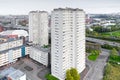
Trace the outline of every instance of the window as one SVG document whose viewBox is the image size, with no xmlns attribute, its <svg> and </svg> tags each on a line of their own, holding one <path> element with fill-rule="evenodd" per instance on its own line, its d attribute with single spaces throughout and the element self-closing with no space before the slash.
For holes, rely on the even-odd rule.
<svg viewBox="0 0 120 80">
<path fill-rule="evenodd" d="M 58 24 L 56 21 L 55 24 Z"/>
</svg>

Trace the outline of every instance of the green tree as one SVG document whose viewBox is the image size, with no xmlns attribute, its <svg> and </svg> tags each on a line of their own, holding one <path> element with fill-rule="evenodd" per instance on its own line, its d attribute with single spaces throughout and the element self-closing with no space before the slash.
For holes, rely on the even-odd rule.
<svg viewBox="0 0 120 80">
<path fill-rule="evenodd" d="M 117 55 L 118 55 L 118 51 L 114 48 L 113 48 L 110 53 L 110 54 L 114 56 Z"/>
<path fill-rule="evenodd" d="M 77 70 L 78 69 L 72 68 L 69 70 L 69 68 L 66 72 L 66 80 L 80 80 L 80 76 Z"/>
<path fill-rule="evenodd" d="M 66 72 L 66 80 L 74 80 L 70 73 L 70 72 L 69 68 Z"/>
</svg>

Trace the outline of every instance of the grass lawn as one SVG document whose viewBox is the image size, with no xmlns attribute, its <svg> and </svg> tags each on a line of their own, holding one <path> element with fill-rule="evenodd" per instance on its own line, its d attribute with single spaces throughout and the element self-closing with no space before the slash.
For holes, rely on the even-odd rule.
<svg viewBox="0 0 120 80">
<path fill-rule="evenodd" d="M 51 75 L 52 74 L 48 74 L 44 77 L 48 80 L 59 80 L 59 79 Z"/>
<path fill-rule="evenodd" d="M 88 57 L 89 60 L 95 61 L 98 57 L 100 53 L 100 51 L 98 50 L 92 50 L 90 53 L 90 55 Z"/>
<path fill-rule="evenodd" d="M 120 37 L 120 30 L 118 31 L 109 32 L 101 33 L 102 36 L 107 37 L 111 37 L 109 36 L 113 37 L 112 36 L 116 37 Z"/>
<path fill-rule="evenodd" d="M 108 63 L 105 69 L 105 71 L 104 75 L 103 80 L 120 80 L 120 65 L 109 63 Z"/>
<path fill-rule="evenodd" d="M 94 61 L 97 59 L 99 55 L 94 55 L 92 54 L 88 56 L 88 59 Z"/>
<path fill-rule="evenodd" d="M 110 55 L 109 58 L 107 65 L 105 68 L 105 70 L 103 80 L 120 80 L 120 64 L 116 64 L 119 62 L 120 62 L 120 56 L 116 55 Z"/>
</svg>

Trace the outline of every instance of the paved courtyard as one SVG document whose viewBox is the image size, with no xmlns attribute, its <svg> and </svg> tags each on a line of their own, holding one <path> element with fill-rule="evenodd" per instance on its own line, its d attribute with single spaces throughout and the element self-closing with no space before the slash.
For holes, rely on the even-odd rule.
<svg viewBox="0 0 120 80">
<path fill-rule="evenodd" d="M 2 70 L 6 68 L 13 67 L 16 69 L 18 69 L 24 72 L 24 74 L 25 72 L 27 76 L 27 80 L 46 80 L 45 77 L 46 74 L 50 73 L 50 70 L 41 64 L 36 62 L 37 61 L 33 61 L 32 59 L 27 58 L 23 58 L 18 61 L 10 65 L 6 66 L 0 68 L 0 70 Z"/>
</svg>

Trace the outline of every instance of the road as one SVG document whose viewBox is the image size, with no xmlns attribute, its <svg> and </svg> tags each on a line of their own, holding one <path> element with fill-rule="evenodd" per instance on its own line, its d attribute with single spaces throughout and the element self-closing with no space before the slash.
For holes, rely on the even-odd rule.
<svg viewBox="0 0 120 80">
<path fill-rule="evenodd" d="M 108 58 L 109 54 L 109 51 L 104 49 L 102 49 L 102 52 L 98 58 L 95 62 L 87 60 L 87 64 L 90 68 L 88 72 L 84 78 L 83 80 L 102 80 L 103 76 L 104 68 L 106 66 L 106 62 Z"/>
<path fill-rule="evenodd" d="M 86 37 L 86 40 L 89 41 L 98 43 L 102 45 L 107 44 L 114 46 L 118 46 L 119 48 L 120 44 L 120 43 L 110 41 L 98 39 L 94 38 Z"/>
</svg>

